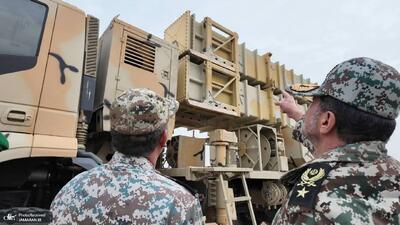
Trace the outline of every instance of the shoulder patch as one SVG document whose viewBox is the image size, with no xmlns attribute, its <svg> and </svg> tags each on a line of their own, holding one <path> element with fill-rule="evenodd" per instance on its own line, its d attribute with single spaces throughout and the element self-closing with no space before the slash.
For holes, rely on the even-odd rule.
<svg viewBox="0 0 400 225">
<path fill-rule="evenodd" d="M 308 167 L 293 187 L 291 196 L 288 205 L 297 205 L 309 208 L 313 208 L 315 204 L 316 198 L 320 190 L 322 182 L 324 181 L 329 173 L 333 168 L 329 163 L 315 163 L 308 166 Z"/>
</svg>

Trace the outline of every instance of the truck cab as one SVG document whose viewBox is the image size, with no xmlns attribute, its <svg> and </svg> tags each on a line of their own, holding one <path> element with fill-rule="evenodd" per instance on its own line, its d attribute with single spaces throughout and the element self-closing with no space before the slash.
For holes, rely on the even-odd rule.
<svg viewBox="0 0 400 225">
<path fill-rule="evenodd" d="M 148 88 L 163 96 L 168 95 L 175 97 L 177 86 L 178 48 L 157 37 L 118 19 L 114 18 L 99 40 L 99 20 L 77 8 L 60 0 L 8 0 L 0 5 L 0 93 L 0 130 L 2 137 L 7 139 L 8 145 L 6 149 L 0 145 L 0 209 L 20 206 L 48 208 L 54 196 L 68 181 L 81 172 L 90 169 L 107 161 L 111 155 L 109 107 L 114 98 L 128 88 Z M 175 122 L 173 118 L 168 125 L 171 137 Z"/>
<path fill-rule="evenodd" d="M 87 15 L 77 8 L 61 1 L 53 0 L 30 0 L 12 1 L 3 1 L 0 8 L 0 131 L 9 143 L 9 148 L 0 150 L 0 208 L 5 208 L 19 206 L 30 206 L 47 207 L 58 190 L 51 187 L 63 185 L 67 181 L 59 181 L 72 176 L 82 169 L 72 163 L 72 158 L 77 155 L 78 146 L 77 131 L 80 117 L 87 115 L 93 105 L 95 80 L 97 65 L 98 40 L 99 24 L 98 19 Z"/>
</svg>

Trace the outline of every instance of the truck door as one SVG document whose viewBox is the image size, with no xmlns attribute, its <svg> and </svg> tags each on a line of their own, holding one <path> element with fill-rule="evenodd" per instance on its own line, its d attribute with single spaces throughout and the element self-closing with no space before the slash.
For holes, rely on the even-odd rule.
<svg viewBox="0 0 400 225">
<path fill-rule="evenodd" d="M 0 6 L 0 109 L 1 117 L 0 130 L 5 131 L 10 131 L 32 133 L 35 118 L 41 90 L 48 56 L 48 52 L 55 13 L 55 4 L 48 1 L 31 1 L 27 0 L 15 1 L 10 0 L 6 1 L 2 0 Z"/>
<path fill-rule="evenodd" d="M 26 136 L 23 142 L 29 142 L 33 133 L 35 122 L 46 66 L 56 11 L 56 4 L 47 0 L 2 0 L 0 6 L 0 131 L 6 132 L 19 133 Z M 10 141 L 11 148 L 16 145 Z M 32 143 L 24 143 L 28 145 Z"/>
<path fill-rule="evenodd" d="M 78 118 L 79 99 L 80 95 L 84 59 L 85 41 L 86 16 L 84 12 L 68 5 L 59 3 L 57 9 L 57 15 L 55 20 L 47 64 L 44 78 L 42 88 L 34 131 L 33 144 L 31 157 L 46 156 L 71 157 L 76 155 L 77 144 L 76 133 Z"/>
</svg>

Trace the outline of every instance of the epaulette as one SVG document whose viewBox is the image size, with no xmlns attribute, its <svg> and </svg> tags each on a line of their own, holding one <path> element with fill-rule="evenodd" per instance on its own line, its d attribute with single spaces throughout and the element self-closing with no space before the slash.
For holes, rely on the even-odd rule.
<svg viewBox="0 0 400 225">
<path fill-rule="evenodd" d="M 314 208 L 317 196 L 320 191 L 322 182 L 326 179 L 330 171 L 334 168 L 328 163 L 313 163 L 315 164 L 310 164 L 307 168 L 303 173 L 294 186 L 289 200 L 289 205 L 296 205 L 308 208 Z"/>
</svg>

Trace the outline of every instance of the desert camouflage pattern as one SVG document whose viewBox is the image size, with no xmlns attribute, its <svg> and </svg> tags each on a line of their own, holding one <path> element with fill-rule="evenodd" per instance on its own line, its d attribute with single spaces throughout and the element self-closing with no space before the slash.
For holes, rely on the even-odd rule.
<svg viewBox="0 0 400 225">
<path fill-rule="evenodd" d="M 311 141 L 309 139 L 308 140 L 304 134 L 304 129 L 303 131 L 305 124 L 304 117 L 301 118 L 301 119 L 297 121 L 292 133 L 292 135 L 293 139 L 299 142 L 305 146 L 311 153 L 314 153 L 315 150 L 313 145 Z"/>
<path fill-rule="evenodd" d="M 354 58 L 336 65 L 328 74 L 324 82 L 319 88 L 306 92 L 305 91 L 299 92 L 291 89 L 290 92 L 297 95 L 310 96 L 317 96 L 328 95 L 364 111 L 390 119 L 394 119 L 398 116 L 400 108 L 400 75 L 397 70 L 390 66 L 379 61 L 369 58 L 363 57 L 361 58 Z"/>
<path fill-rule="evenodd" d="M 19 66 L 15 67 L 10 64 L 6 71 L 2 71 L 0 77 L 0 131 L 7 132 L 10 151 L 1 151 L 0 156 L 0 162 L 21 158 L 38 157 L 75 157 L 77 153 L 76 133 L 79 113 L 79 102 L 84 71 L 82 69 L 87 61 L 85 57 L 85 48 L 86 16 L 85 12 L 67 3 L 60 1 L 38 0 L 40 1 L 8 1 L 17 7 L 7 8 L 7 4 L 1 4 L 2 8 L 6 7 L 8 13 L 5 17 L 18 15 L 14 10 L 23 11 L 31 6 L 43 8 L 41 16 L 43 22 L 40 27 L 34 25 L 40 14 L 32 12 L 26 13 L 17 19 L 10 18 L 4 25 L 3 30 L 14 29 L 19 24 L 25 25 L 5 36 L 10 37 L 30 34 L 27 40 L 34 38 L 35 31 L 40 31 L 41 34 L 36 46 L 31 46 L 28 42 L 23 45 L 10 45 L 10 49 L 16 49 L 30 47 L 38 47 L 35 63 L 26 68 L 24 62 L 17 60 Z M 10 110 L 17 110 L 19 115 L 25 115 L 17 121 L 8 115 Z M 33 19 L 32 14 L 38 15 Z"/>
<path fill-rule="evenodd" d="M 122 134 L 133 135 L 147 134 L 156 130 L 162 129 L 167 125 L 169 118 L 175 114 L 180 104 L 175 100 L 171 98 L 164 98 L 158 95 L 154 92 L 148 89 L 140 88 L 142 89 L 128 89 L 119 96 L 116 99 L 112 104 L 110 111 L 111 119 L 111 129 Z"/>
<path fill-rule="evenodd" d="M 369 141 L 350 144 L 334 149 L 318 158 L 290 172 L 283 176 L 282 181 L 293 186 L 302 185 L 303 178 L 307 168 L 317 164 L 324 165 L 332 169 L 325 174 L 325 178 L 319 186 L 315 187 L 317 191 L 316 199 L 312 200 L 311 189 L 310 185 L 304 185 L 304 190 L 292 191 L 288 199 L 276 215 L 272 224 L 276 225 L 285 224 L 400 224 L 400 163 L 388 155 L 384 142 L 376 141 Z M 303 205 L 292 203 L 298 200 L 303 201 Z"/>
<path fill-rule="evenodd" d="M 51 205 L 51 210 L 53 214 L 53 224 L 161 224 L 194 224 L 198 225 L 202 224 L 202 214 L 200 205 L 198 200 L 184 188 L 173 181 L 167 178 L 154 169 L 151 163 L 145 158 L 128 157 L 117 151 L 110 162 L 86 172 L 80 174 L 70 181 L 57 195 Z"/>
</svg>

